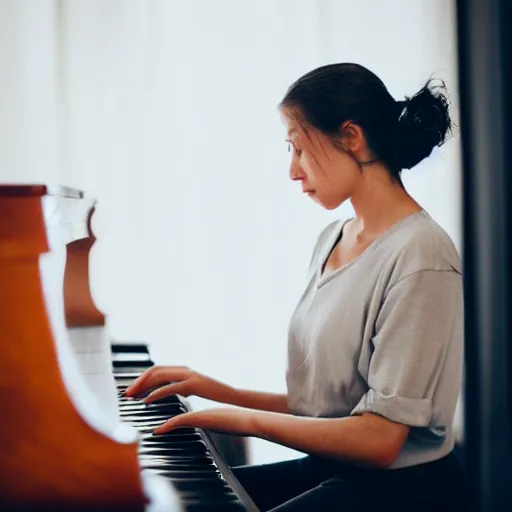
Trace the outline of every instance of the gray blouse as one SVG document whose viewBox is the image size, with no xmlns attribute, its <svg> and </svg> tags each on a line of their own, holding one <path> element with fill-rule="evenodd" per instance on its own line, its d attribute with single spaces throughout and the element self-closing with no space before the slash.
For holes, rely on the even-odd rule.
<svg viewBox="0 0 512 512">
<path fill-rule="evenodd" d="M 424 210 L 403 219 L 373 241 L 361 255 L 347 264 L 326 275 L 321 275 L 321 268 L 342 232 L 344 221 L 332 222 L 319 236 L 311 261 L 309 283 L 292 317 L 289 332 L 287 382 L 289 407 L 295 414 L 316 417 L 343 417 L 371 412 L 411 427 L 407 441 L 392 468 L 406 467 L 435 460 L 449 453 L 454 446 L 452 424 L 461 382 L 463 351 L 463 295 L 460 258 L 449 236 Z"/>
</svg>

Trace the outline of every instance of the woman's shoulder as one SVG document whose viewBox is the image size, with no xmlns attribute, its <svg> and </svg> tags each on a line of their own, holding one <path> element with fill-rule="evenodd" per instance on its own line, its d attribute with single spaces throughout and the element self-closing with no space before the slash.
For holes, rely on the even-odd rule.
<svg viewBox="0 0 512 512">
<path fill-rule="evenodd" d="M 394 256 L 391 260 L 394 267 L 400 274 L 405 275 L 421 271 L 450 271 L 461 274 L 462 268 L 460 257 L 452 240 L 448 234 L 425 210 L 415 215 L 411 222 L 405 223 L 402 229 L 396 231 L 389 242 Z"/>
<path fill-rule="evenodd" d="M 327 243 L 332 237 L 336 237 L 341 229 L 342 225 L 346 223 L 350 218 L 339 218 L 327 224 L 320 232 L 317 238 L 316 247 L 321 246 Z"/>
<path fill-rule="evenodd" d="M 324 249 L 329 243 L 334 244 L 335 239 L 338 235 L 342 227 L 350 218 L 341 218 L 330 222 L 322 229 L 317 237 L 316 242 L 314 246 L 310 264 L 310 267 L 323 253 Z"/>
</svg>

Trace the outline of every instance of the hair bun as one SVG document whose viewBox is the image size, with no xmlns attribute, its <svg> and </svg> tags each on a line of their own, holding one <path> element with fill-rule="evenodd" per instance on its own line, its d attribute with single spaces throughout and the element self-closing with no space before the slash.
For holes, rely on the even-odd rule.
<svg viewBox="0 0 512 512">
<path fill-rule="evenodd" d="M 398 113 L 397 130 L 394 147 L 393 162 L 397 169 L 410 169 L 429 156 L 435 146 L 440 146 L 445 142 L 447 133 L 451 130 L 452 125 L 449 113 L 449 106 L 446 94 L 446 87 L 443 81 L 435 86 L 430 79 L 423 88 L 412 97 L 406 97 L 405 101 L 396 101 Z"/>
</svg>

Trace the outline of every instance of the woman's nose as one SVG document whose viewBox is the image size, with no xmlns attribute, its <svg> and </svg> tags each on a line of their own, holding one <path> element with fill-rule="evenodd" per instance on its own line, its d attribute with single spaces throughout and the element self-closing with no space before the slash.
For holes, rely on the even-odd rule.
<svg viewBox="0 0 512 512">
<path fill-rule="evenodd" d="M 303 174 L 302 170 L 299 165 L 297 165 L 293 160 L 292 162 L 289 171 L 289 176 L 291 180 L 295 181 L 303 179 Z"/>
</svg>

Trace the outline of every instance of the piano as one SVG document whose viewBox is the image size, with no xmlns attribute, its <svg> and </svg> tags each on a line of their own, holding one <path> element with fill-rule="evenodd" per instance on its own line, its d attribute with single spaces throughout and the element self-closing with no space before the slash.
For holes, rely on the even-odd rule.
<svg viewBox="0 0 512 512">
<path fill-rule="evenodd" d="M 149 405 L 123 395 L 127 385 L 154 363 L 150 349 L 144 343 L 111 343 L 106 316 L 96 308 L 90 292 L 89 279 L 89 254 L 95 239 L 90 225 L 96 201 L 79 190 L 41 185 L 0 185 L 0 342 L 3 348 L 0 363 L 0 389 L 4 405 L 0 421 L 3 448 L 0 452 L 0 510 L 143 511 L 147 512 L 210 511 L 258 511 L 257 507 L 237 481 L 210 434 L 193 428 L 181 429 L 156 437 L 151 431 L 168 418 L 190 410 L 189 403 L 177 395 Z"/>
</svg>

